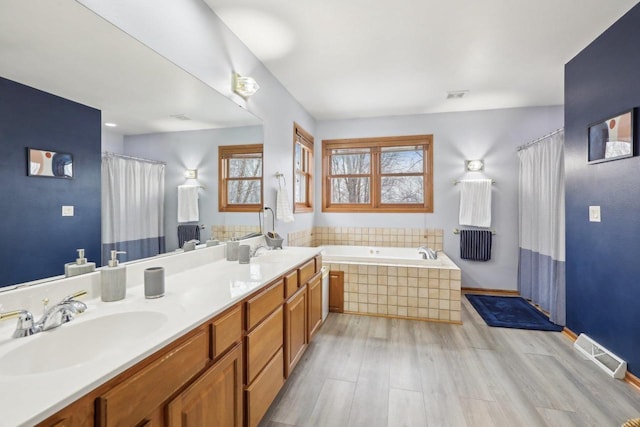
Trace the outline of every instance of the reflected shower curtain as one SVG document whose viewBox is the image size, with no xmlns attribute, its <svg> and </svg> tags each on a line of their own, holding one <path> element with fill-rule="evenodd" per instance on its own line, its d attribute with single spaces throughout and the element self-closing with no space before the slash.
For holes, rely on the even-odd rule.
<svg viewBox="0 0 640 427">
<path fill-rule="evenodd" d="M 564 193 L 564 166 L 563 153 L 564 131 L 560 131 L 522 149 L 518 153 L 520 165 L 519 170 L 519 248 L 518 289 L 522 297 L 529 299 L 550 313 L 550 321 L 564 326 L 566 320 L 565 297 L 565 216 Z"/>
<path fill-rule="evenodd" d="M 111 250 L 127 251 L 126 255 L 119 255 L 120 261 L 129 261 L 156 255 L 165 252 L 164 219 L 164 186 L 165 164 L 128 158 L 116 155 L 105 155 L 102 159 L 102 265 L 107 265 Z"/>
</svg>

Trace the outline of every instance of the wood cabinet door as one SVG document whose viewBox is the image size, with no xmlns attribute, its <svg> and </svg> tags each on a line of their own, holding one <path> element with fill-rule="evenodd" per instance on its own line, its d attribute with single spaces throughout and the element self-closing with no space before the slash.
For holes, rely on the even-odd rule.
<svg viewBox="0 0 640 427">
<path fill-rule="evenodd" d="M 308 311 L 308 342 L 311 342 L 311 340 L 322 324 L 322 294 L 321 275 L 319 274 L 311 279 L 308 285 L 308 298 L 309 302 Z"/>
<path fill-rule="evenodd" d="M 340 271 L 330 271 L 329 280 L 329 311 L 333 312 L 344 313 L 344 272 Z"/>
<path fill-rule="evenodd" d="M 167 405 L 168 427 L 200 427 L 204 426 L 239 427 L 243 426 L 242 379 L 242 345 L 239 344 L 224 357 L 205 372 L 194 382 Z"/>
<path fill-rule="evenodd" d="M 308 329 L 307 326 L 307 299 L 308 297 L 306 284 L 285 304 L 285 374 L 287 378 L 301 357 L 308 343 L 307 336 Z"/>
</svg>

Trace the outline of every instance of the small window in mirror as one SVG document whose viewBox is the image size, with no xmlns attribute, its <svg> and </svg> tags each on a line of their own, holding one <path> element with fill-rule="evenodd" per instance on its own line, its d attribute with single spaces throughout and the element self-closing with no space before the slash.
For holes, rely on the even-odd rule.
<svg viewBox="0 0 640 427">
<path fill-rule="evenodd" d="M 263 144 L 247 145 L 219 146 L 219 212 L 253 212 L 262 210 L 263 202 Z"/>
<path fill-rule="evenodd" d="M 294 183 L 294 212 L 313 212 L 313 206 L 312 197 L 313 193 L 313 169 L 314 165 L 313 158 L 314 138 L 306 131 L 296 123 L 294 123 Z"/>
</svg>

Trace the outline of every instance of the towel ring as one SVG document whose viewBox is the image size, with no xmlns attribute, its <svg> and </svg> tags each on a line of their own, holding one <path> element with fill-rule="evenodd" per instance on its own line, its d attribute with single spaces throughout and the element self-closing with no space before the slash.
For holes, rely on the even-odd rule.
<svg viewBox="0 0 640 427">
<path fill-rule="evenodd" d="M 278 183 L 281 188 L 282 186 L 280 179 L 282 179 L 283 184 L 284 182 L 284 187 L 286 187 L 286 179 L 284 175 L 284 174 L 281 173 L 277 171 L 275 175 L 278 180 Z"/>
</svg>

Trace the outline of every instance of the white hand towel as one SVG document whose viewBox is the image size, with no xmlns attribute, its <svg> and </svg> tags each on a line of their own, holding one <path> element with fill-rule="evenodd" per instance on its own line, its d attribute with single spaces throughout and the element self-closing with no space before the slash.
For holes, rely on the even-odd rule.
<svg viewBox="0 0 640 427">
<path fill-rule="evenodd" d="M 180 185 L 178 188 L 178 223 L 195 221 L 199 221 L 198 194 L 199 186 L 191 185 Z"/>
<path fill-rule="evenodd" d="M 491 191 L 492 179 L 472 179 L 470 180 L 461 180 L 462 185 L 460 199 L 459 224 L 463 225 L 481 227 L 491 227 Z"/>
<path fill-rule="evenodd" d="M 294 221 L 294 216 L 291 207 L 286 189 L 286 187 L 280 186 L 277 191 L 276 210 L 276 218 L 286 223 Z"/>
</svg>

